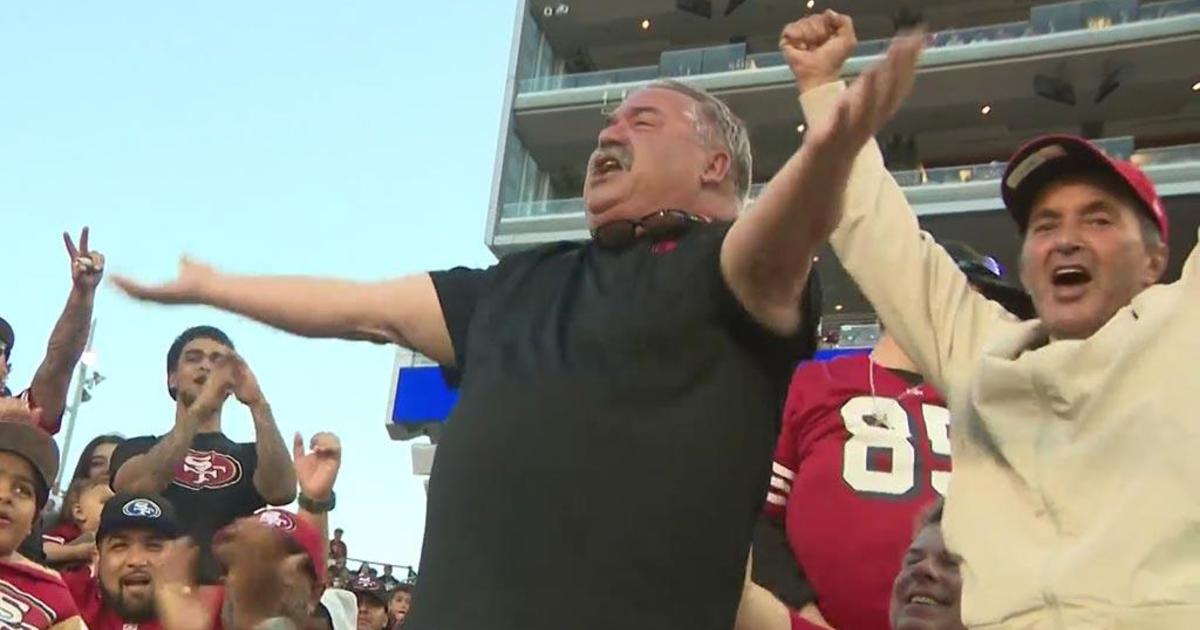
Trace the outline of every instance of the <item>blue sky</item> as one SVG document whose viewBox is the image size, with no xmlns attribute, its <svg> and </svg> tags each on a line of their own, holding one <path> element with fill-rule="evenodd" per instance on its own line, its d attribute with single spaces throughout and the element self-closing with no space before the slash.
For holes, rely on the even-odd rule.
<svg viewBox="0 0 1200 630">
<path fill-rule="evenodd" d="M 108 255 L 110 271 L 150 280 L 170 277 L 184 252 L 229 271 L 261 273 L 289 272 L 372 279 L 461 264 L 485 265 L 494 260 L 483 243 L 515 9 L 515 0 L 469 0 L 451 3 L 398 0 L 266 2 L 1 3 L 0 21 L 0 211 L 6 283 L 0 311 L 17 329 L 12 388 L 27 386 L 70 287 L 69 268 L 60 233 L 91 225 L 93 246 Z M 106 285 L 98 295 L 96 351 L 105 381 L 81 410 L 71 462 L 84 442 L 99 433 L 116 430 L 128 436 L 168 431 L 174 418 L 164 382 L 164 354 L 173 337 L 191 324 L 210 323 L 225 328 L 255 370 L 285 434 L 333 430 L 343 438 L 345 457 L 332 524 L 346 528 L 351 555 L 405 564 L 418 562 L 425 513 L 422 481 L 412 475 L 408 444 L 388 441 L 384 424 L 394 349 L 367 344 L 299 339 L 210 309 L 157 307 L 133 303 Z M 225 432 L 246 441 L 254 435 L 248 413 L 233 400 L 225 413 Z"/>
</svg>

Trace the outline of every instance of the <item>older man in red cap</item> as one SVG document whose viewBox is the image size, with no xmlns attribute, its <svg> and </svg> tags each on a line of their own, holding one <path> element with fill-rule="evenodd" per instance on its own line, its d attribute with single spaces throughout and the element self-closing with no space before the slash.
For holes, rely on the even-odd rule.
<svg viewBox="0 0 1200 630">
<path fill-rule="evenodd" d="M 1193 364 L 1200 347 L 1194 324 L 1200 320 L 1200 256 L 1194 249 L 1177 283 L 1157 285 L 1167 265 L 1167 218 L 1151 181 L 1133 165 L 1111 159 L 1083 138 L 1050 135 L 1027 144 L 1015 154 L 1002 181 L 1003 198 L 1021 233 L 1020 279 L 1033 298 L 1037 318 L 1023 323 L 974 291 L 944 249 L 922 231 L 900 188 L 886 170 L 878 147 L 870 142 L 856 160 L 840 223 L 831 240 L 836 253 L 906 353 L 949 400 L 955 474 L 947 498 L 944 525 L 947 547 L 963 557 L 963 620 L 968 627 L 1194 627 L 1200 611 L 1200 496 L 1194 486 L 1200 475 L 1200 433 L 1192 410 L 1200 376 Z M 844 85 L 837 78 L 856 41 L 849 18 L 830 12 L 791 24 L 780 42 L 802 91 L 801 102 L 811 125 L 829 119 Z"/>
</svg>

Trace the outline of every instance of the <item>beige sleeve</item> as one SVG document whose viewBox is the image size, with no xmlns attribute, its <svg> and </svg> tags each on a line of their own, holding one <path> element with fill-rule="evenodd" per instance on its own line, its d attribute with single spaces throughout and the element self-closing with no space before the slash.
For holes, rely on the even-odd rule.
<svg viewBox="0 0 1200 630">
<path fill-rule="evenodd" d="M 927 379 L 945 392 L 947 375 L 971 369 L 981 350 L 989 327 L 998 319 L 1006 316 L 1001 306 L 976 294 L 949 254 L 919 227 L 915 214 L 897 183 L 886 169 L 878 145 L 872 139 L 856 158 L 845 196 L 843 218 L 830 239 L 836 255 L 894 337 Z M 810 125 L 829 118 L 839 95 L 847 88 L 841 81 L 807 91 L 799 99 Z"/>
</svg>

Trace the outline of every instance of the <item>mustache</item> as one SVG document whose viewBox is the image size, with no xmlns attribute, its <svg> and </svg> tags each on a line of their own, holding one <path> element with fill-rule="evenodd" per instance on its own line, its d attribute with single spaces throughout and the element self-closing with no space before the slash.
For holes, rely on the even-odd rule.
<svg viewBox="0 0 1200 630">
<path fill-rule="evenodd" d="M 623 170 L 628 170 L 632 167 L 633 161 L 633 156 L 631 151 L 623 145 L 609 144 L 597 148 L 591 155 L 589 159 L 589 165 L 594 168 L 601 160 L 608 159 L 614 159 L 620 164 Z"/>
</svg>

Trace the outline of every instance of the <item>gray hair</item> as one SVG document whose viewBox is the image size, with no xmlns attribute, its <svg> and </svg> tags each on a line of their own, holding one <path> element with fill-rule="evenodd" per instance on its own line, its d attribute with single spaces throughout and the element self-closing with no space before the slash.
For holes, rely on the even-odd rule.
<svg viewBox="0 0 1200 630">
<path fill-rule="evenodd" d="M 729 152 L 732 162 L 731 170 L 738 207 L 742 207 L 748 199 L 752 174 L 752 154 L 749 135 L 744 122 L 722 101 L 704 90 L 674 80 L 664 79 L 649 83 L 643 89 L 661 89 L 670 90 L 687 96 L 696 103 L 696 131 L 706 143 L 719 145 Z"/>
<path fill-rule="evenodd" d="M 1159 250 L 1165 246 L 1158 224 L 1144 211 L 1138 208 L 1135 212 L 1141 231 L 1144 244 L 1148 250 L 1153 251 Z"/>
</svg>

